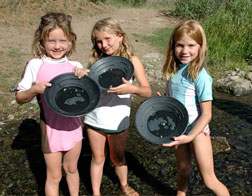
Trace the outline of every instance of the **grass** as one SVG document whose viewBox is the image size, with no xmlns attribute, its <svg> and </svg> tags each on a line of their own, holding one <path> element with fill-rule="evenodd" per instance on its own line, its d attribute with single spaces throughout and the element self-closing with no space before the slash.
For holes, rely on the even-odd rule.
<svg viewBox="0 0 252 196">
<path fill-rule="evenodd" d="M 145 41 L 156 47 L 158 47 L 161 53 L 164 54 L 165 54 L 167 50 L 167 46 L 170 36 L 172 32 L 172 29 L 170 28 L 165 28 L 161 29 L 155 30 L 151 36 L 146 36 L 135 34 L 136 37 L 138 37 L 144 41 Z"/>
<path fill-rule="evenodd" d="M 204 28 L 205 29 L 208 40 L 209 49 L 208 62 L 211 72 L 214 73 L 227 70 L 231 70 L 237 67 L 246 71 L 248 68 L 248 63 L 252 61 L 252 34 L 251 36 L 252 28 L 252 0 L 235 0 L 237 1 L 229 0 L 189 0 L 187 1 L 177 0 L 176 4 L 176 8 L 173 12 L 174 15 L 186 18 L 190 18 L 199 20 Z"/>
<path fill-rule="evenodd" d="M 175 8 L 171 10 L 171 14 L 184 19 L 186 18 L 199 20 L 205 30 L 208 41 L 208 67 L 211 74 L 215 80 L 223 76 L 226 70 L 233 70 L 236 68 L 246 71 L 248 70 L 252 61 L 252 14 L 252 1 L 250 0 L 191 0 L 186 1 L 182 0 L 177 0 L 175 3 Z M 167 50 L 166 48 L 172 29 L 161 29 L 154 32 L 152 36 L 142 36 L 142 39 L 145 40 L 158 47 L 162 53 Z"/>
<path fill-rule="evenodd" d="M 131 7 L 148 8 L 154 9 L 165 10 L 173 8 L 176 0 L 100 0 L 96 0 L 96 2 L 103 2 L 103 3 L 111 5 L 111 6 L 120 8 L 125 7 Z"/>
<path fill-rule="evenodd" d="M 96 14 L 100 10 L 105 7 L 98 4 L 93 3 L 87 0 L 11 0 L 13 1 L 5 0 L 0 0 L 0 24 L 10 24 L 16 26 L 30 26 L 42 15 L 48 12 L 52 11 L 57 12 L 63 12 L 71 14 L 72 13 L 76 14 L 89 15 Z M 29 16 L 33 15 L 33 17 Z"/>
</svg>

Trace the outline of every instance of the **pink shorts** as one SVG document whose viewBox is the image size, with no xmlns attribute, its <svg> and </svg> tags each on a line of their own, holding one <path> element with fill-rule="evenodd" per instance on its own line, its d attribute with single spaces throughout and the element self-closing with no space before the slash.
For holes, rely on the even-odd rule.
<svg viewBox="0 0 252 196">
<path fill-rule="evenodd" d="M 201 134 L 208 135 L 209 137 L 210 133 L 210 130 L 209 125 L 207 125 L 202 132 L 198 133 Z"/>
</svg>

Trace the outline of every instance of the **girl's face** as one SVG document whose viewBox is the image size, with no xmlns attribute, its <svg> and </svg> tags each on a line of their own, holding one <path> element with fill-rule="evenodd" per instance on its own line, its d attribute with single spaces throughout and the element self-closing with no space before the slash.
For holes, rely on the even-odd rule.
<svg viewBox="0 0 252 196">
<path fill-rule="evenodd" d="M 183 64 L 187 64 L 191 62 L 195 59 L 196 59 L 199 53 L 200 45 L 193 39 L 186 35 L 185 35 L 180 38 L 182 39 L 177 40 L 176 44 L 175 45 L 175 55 L 178 60 Z"/>
<path fill-rule="evenodd" d="M 64 57 L 71 45 L 71 43 L 65 35 L 62 29 L 60 28 L 56 28 L 50 32 L 48 37 L 47 38 L 44 43 L 44 46 L 46 51 L 46 55 L 51 58 L 54 59 L 59 59 L 63 57 Z"/>
<path fill-rule="evenodd" d="M 96 42 L 99 49 L 104 53 L 110 56 L 112 56 L 116 55 L 118 51 L 123 38 L 123 36 L 121 35 L 117 36 L 117 35 L 110 33 L 112 34 L 105 32 L 107 31 L 95 31 Z"/>
</svg>

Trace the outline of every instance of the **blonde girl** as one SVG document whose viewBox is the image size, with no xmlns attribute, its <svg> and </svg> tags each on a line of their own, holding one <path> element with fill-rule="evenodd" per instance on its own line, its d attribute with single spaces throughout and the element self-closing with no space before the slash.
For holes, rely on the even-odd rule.
<svg viewBox="0 0 252 196">
<path fill-rule="evenodd" d="M 77 164 L 81 149 L 82 141 L 82 122 L 80 118 L 71 118 L 60 116 L 50 109 L 46 104 L 43 96 L 45 88 L 52 86 L 49 82 L 52 78 L 60 74 L 73 71 L 76 67 L 82 68 L 82 66 L 78 61 L 71 61 L 66 57 L 70 56 L 75 49 L 76 37 L 71 28 L 71 21 L 72 17 L 63 13 L 49 13 L 41 17 L 41 21 L 39 26 L 35 33 L 32 47 L 35 57 L 28 62 L 21 80 L 18 85 L 18 91 L 16 95 L 17 102 L 21 104 L 29 102 L 36 96 L 40 107 L 40 121 L 42 140 L 42 150 L 45 158 L 47 175 L 45 185 L 45 194 L 49 196 L 54 195 L 59 195 L 59 184 L 62 177 L 62 164 L 66 174 L 66 178 L 70 194 L 73 196 L 79 194 L 79 174 L 77 168 Z"/>
<path fill-rule="evenodd" d="M 183 103 L 188 111 L 189 117 L 189 123 L 185 135 L 174 137 L 174 141 L 168 144 L 163 144 L 163 146 L 169 147 L 174 146 L 177 163 L 178 173 L 177 196 L 185 196 L 188 190 L 190 175 L 192 168 L 191 161 L 193 154 L 197 163 L 198 169 L 206 186 L 218 196 L 229 196 L 229 191 L 217 178 L 214 171 L 213 155 L 210 134 L 210 130 L 208 125 L 212 117 L 212 79 L 204 67 L 207 53 L 207 45 L 205 33 L 201 25 L 196 20 L 188 20 L 180 23 L 176 26 L 171 36 L 168 46 L 166 61 L 163 67 L 163 74 L 168 78 L 167 87 L 167 94 Z"/>
<path fill-rule="evenodd" d="M 134 66 L 134 76 L 137 82 L 137 86 L 132 84 L 132 79 L 128 81 L 122 78 L 123 84 L 119 86 L 111 88 L 107 91 L 102 92 L 100 105 L 93 111 L 87 114 L 84 121 L 87 126 L 87 131 L 92 151 L 92 156 L 91 167 L 90 169 L 93 195 L 100 195 L 100 187 L 102 178 L 104 162 L 106 157 L 106 141 L 108 144 L 109 154 L 120 182 L 121 188 L 124 193 L 129 196 L 135 196 L 139 195 L 133 188 L 129 187 L 127 181 L 128 169 L 125 157 L 125 150 L 130 124 L 130 94 L 134 94 L 145 98 L 150 97 L 152 92 L 148 81 L 146 77 L 143 65 L 138 57 L 134 53 L 124 31 L 122 29 L 117 21 L 111 18 L 105 18 L 96 22 L 92 30 L 91 37 L 93 46 L 89 60 L 89 67 L 98 60 L 107 56 L 121 56 L 130 60 Z"/>
</svg>

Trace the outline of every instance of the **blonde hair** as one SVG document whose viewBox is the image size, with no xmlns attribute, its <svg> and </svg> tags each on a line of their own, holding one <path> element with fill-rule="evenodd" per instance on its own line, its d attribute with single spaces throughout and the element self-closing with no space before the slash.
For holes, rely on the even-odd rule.
<svg viewBox="0 0 252 196">
<path fill-rule="evenodd" d="M 50 32 L 57 28 L 60 28 L 71 43 L 70 47 L 66 54 L 66 56 L 71 56 L 72 52 L 75 51 L 77 35 L 72 31 L 71 23 L 72 17 L 63 13 L 61 13 L 51 12 L 41 17 L 41 21 L 39 26 L 35 33 L 32 46 L 32 51 L 35 57 L 41 57 L 46 54 L 45 48 L 44 47 L 44 43 Z"/>
<path fill-rule="evenodd" d="M 99 20 L 99 21 L 96 22 L 92 30 L 91 35 L 91 40 L 93 44 L 93 47 L 90 55 L 89 56 L 89 67 L 96 61 L 101 58 L 106 56 L 98 47 L 97 45 L 95 32 L 98 31 L 102 32 L 103 31 L 107 32 L 107 33 L 116 35 L 117 36 L 122 36 L 123 38 L 117 53 L 118 56 L 121 56 L 131 60 L 131 57 L 135 55 L 133 51 L 133 49 L 129 42 L 125 32 L 122 29 L 118 22 L 110 17 Z"/>
<path fill-rule="evenodd" d="M 205 65 L 206 58 L 207 52 L 207 45 L 206 36 L 204 30 L 200 24 L 200 23 L 194 20 L 187 20 L 182 22 L 181 22 L 176 26 L 171 35 L 170 40 L 168 44 L 168 47 L 166 59 L 165 63 L 163 67 L 163 73 L 166 78 L 169 79 L 175 75 L 175 74 L 178 70 L 178 66 L 179 62 L 175 55 L 175 48 L 176 42 L 182 38 L 185 35 L 189 36 L 189 37 L 197 42 L 200 46 L 198 56 L 192 61 L 188 67 L 188 75 L 194 80 L 195 80 L 199 73 Z"/>
</svg>

